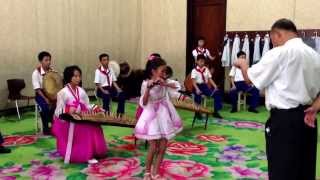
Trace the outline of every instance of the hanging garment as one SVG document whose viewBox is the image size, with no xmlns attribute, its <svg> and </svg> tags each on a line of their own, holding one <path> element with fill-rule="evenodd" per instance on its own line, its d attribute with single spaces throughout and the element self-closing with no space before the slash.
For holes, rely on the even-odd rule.
<svg viewBox="0 0 320 180">
<path fill-rule="evenodd" d="M 260 59 L 261 58 L 260 47 L 260 40 L 261 38 L 259 34 L 256 34 L 256 35 L 254 43 L 254 47 L 253 60 L 253 64 L 257 63 Z"/>
<path fill-rule="evenodd" d="M 316 50 L 316 42 L 315 38 L 311 37 L 303 37 L 302 39 L 305 44 L 306 44 L 315 50 Z"/>
<path fill-rule="evenodd" d="M 237 58 L 237 54 L 240 50 L 240 38 L 238 34 L 236 34 L 233 42 L 231 57 L 231 64 L 233 64 L 233 63 Z"/>
<path fill-rule="evenodd" d="M 246 53 L 246 59 L 249 60 L 250 58 L 250 51 L 249 42 L 250 44 L 249 40 L 249 36 L 246 34 L 245 36 L 243 45 L 242 50 L 243 51 Z"/>
<path fill-rule="evenodd" d="M 320 52 L 320 37 L 316 36 L 315 39 L 315 49 L 319 54 Z"/>
<path fill-rule="evenodd" d="M 266 34 L 264 38 L 264 44 L 262 53 L 262 57 L 268 50 L 269 52 L 270 46 L 270 39 L 269 34 Z"/>
<path fill-rule="evenodd" d="M 223 68 L 224 67 L 229 67 L 230 65 L 230 57 L 231 59 L 230 55 L 231 57 L 230 50 L 230 38 L 229 40 L 228 36 L 227 34 L 224 38 L 224 45 L 223 52 L 221 60 Z"/>
</svg>

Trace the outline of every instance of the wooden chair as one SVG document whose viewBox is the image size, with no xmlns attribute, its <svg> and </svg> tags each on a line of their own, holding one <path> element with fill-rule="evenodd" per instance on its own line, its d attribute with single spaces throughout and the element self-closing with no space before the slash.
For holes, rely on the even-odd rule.
<svg viewBox="0 0 320 180">
<path fill-rule="evenodd" d="M 246 106 L 248 105 L 246 105 L 248 93 L 240 91 L 238 94 L 237 110 L 238 111 L 242 110 L 241 109 L 241 105 L 245 111 L 246 110 Z"/>
</svg>

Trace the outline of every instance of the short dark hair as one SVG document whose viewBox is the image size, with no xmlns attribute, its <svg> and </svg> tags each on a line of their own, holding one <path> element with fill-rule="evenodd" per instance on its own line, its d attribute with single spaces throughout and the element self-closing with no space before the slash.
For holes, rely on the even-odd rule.
<svg viewBox="0 0 320 180">
<path fill-rule="evenodd" d="M 43 51 L 38 54 L 38 59 L 40 63 L 44 58 L 45 57 L 50 57 L 51 59 L 51 54 L 49 52 Z"/>
<path fill-rule="evenodd" d="M 158 53 L 153 53 L 149 55 L 148 60 L 152 60 L 157 58 L 161 58 L 161 55 Z"/>
<path fill-rule="evenodd" d="M 243 55 L 247 56 L 245 55 L 247 54 L 243 51 L 239 51 L 237 54 L 237 58 L 238 58 Z"/>
<path fill-rule="evenodd" d="M 298 33 L 296 26 L 291 20 L 284 18 L 278 20 L 272 25 L 271 30 L 278 29 L 284 30 L 296 33 Z"/>
<path fill-rule="evenodd" d="M 197 61 L 202 59 L 205 60 L 206 60 L 206 57 L 203 55 L 201 54 L 197 56 Z"/>
<path fill-rule="evenodd" d="M 67 66 L 64 70 L 63 75 L 64 79 L 62 80 L 64 80 L 64 84 L 66 84 L 70 83 L 75 71 L 78 71 L 80 74 L 81 76 L 82 72 L 81 69 L 77 66 L 75 65 L 71 65 L 73 66 Z M 81 82 L 80 85 L 81 87 Z"/>
<path fill-rule="evenodd" d="M 161 66 L 166 65 L 166 63 L 164 59 L 160 58 L 155 58 L 157 59 L 150 60 L 147 62 L 145 70 L 145 77 L 149 79 L 152 77 L 152 70 L 156 70 L 157 68 Z"/>
<path fill-rule="evenodd" d="M 166 68 L 165 72 L 167 76 L 167 78 L 171 78 L 173 75 L 173 71 L 171 67 L 170 66 L 166 66 Z"/>
<path fill-rule="evenodd" d="M 201 36 L 199 36 L 197 41 L 204 40 L 205 40 L 205 37 Z"/>
<path fill-rule="evenodd" d="M 158 53 L 153 53 L 149 56 L 155 56 L 159 58 L 161 58 L 161 55 Z"/>
<path fill-rule="evenodd" d="M 101 61 L 103 57 L 107 57 L 109 60 L 109 55 L 107 53 L 103 53 L 99 55 L 99 60 Z"/>
</svg>

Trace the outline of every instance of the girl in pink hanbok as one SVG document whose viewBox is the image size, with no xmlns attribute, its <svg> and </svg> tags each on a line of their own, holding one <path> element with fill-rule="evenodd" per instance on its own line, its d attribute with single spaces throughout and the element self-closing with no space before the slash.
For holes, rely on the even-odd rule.
<svg viewBox="0 0 320 180">
<path fill-rule="evenodd" d="M 148 78 L 142 83 L 141 91 L 140 106 L 144 109 L 136 125 L 135 130 L 135 136 L 140 139 L 148 140 L 149 145 L 146 161 L 146 167 L 144 179 L 161 179 L 159 172 L 159 168 L 164 156 L 166 150 L 167 144 L 169 139 L 173 138 L 176 134 L 180 132 L 183 128 L 181 119 L 175 109 L 168 96 L 168 89 L 171 88 L 171 84 L 167 84 L 162 78 L 166 67 L 166 64 L 164 60 L 160 58 L 156 58 L 156 59 L 148 61 L 146 67 L 146 73 Z M 151 170 L 152 162 L 154 162 L 153 167 L 153 171 L 151 175 Z"/>
<path fill-rule="evenodd" d="M 64 73 L 64 80 L 66 84 L 64 88 L 58 92 L 57 97 L 57 105 L 55 113 L 52 131 L 56 139 L 57 146 L 57 150 L 64 159 L 65 163 L 70 163 L 68 162 L 77 163 L 97 163 L 97 160 L 94 158 L 100 158 L 105 156 L 107 151 L 106 140 L 105 142 L 103 131 L 100 125 L 91 123 L 79 123 L 69 122 L 59 118 L 59 115 L 63 113 L 78 113 L 93 112 L 92 108 L 90 107 L 88 95 L 86 93 L 83 88 L 80 87 L 81 81 L 81 71 L 79 67 L 75 66 L 70 66 L 65 68 Z"/>
</svg>

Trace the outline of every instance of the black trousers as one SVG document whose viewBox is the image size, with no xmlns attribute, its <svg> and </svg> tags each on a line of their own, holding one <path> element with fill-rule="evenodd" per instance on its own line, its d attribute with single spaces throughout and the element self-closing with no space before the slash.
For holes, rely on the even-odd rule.
<svg viewBox="0 0 320 180">
<path fill-rule="evenodd" d="M 316 176 L 316 164 L 317 142 L 317 128 L 311 128 L 304 123 L 304 111 L 305 107 L 301 106 L 289 110 L 271 109 L 271 114 L 269 119 L 266 123 L 266 129 L 265 133 L 266 141 L 266 148 L 268 163 L 268 172 L 270 180 L 314 180 Z"/>
<path fill-rule="evenodd" d="M 3 142 L 4 144 L 4 140 L 0 131 L 0 146 L 1 146 Z"/>
</svg>

